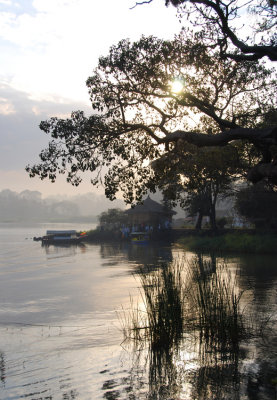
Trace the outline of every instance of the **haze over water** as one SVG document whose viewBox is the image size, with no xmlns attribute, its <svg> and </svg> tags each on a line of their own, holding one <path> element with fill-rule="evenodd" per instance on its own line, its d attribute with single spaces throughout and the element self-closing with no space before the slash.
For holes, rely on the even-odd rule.
<svg viewBox="0 0 277 400">
<path fill-rule="evenodd" d="M 201 361 L 193 348 L 185 338 L 181 349 L 167 365 L 168 371 L 153 370 L 157 365 L 146 347 L 139 349 L 123 341 L 118 314 L 121 310 L 130 308 L 130 295 L 140 302 L 140 281 L 137 275 L 141 266 L 156 266 L 180 256 L 184 253 L 175 246 L 137 246 L 126 243 L 110 245 L 87 244 L 76 247 L 42 247 L 40 243 L 31 241 L 31 237 L 43 235 L 48 228 L 74 228 L 82 230 L 92 226 L 54 225 L 39 224 L 33 225 L 0 224 L 0 399 L 86 399 L 170 399 L 164 395 L 166 389 L 171 391 L 171 399 L 201 400 L 201 390 L 197 389 L 202 371 L 202 384 L 211 389 L 210 399 L 272 399 L 274 394 L 273 380 L 277 377 L 277 333 L 275 327 L 262 343 L 256 340 L 243 343 L 237 358 L 227 365 L 221 364 L 222 381 L 220 386 L 226 390 L 220 392 L 216 386 L 216 372 L 220 376 L 219 366 L 214 366 L 209 354 L 204 354 Z M 248 289 L 244 298 L 244 305 L 254 310 L 257 321 L 267 315 L 276 322 L 277 273 L 275 257 L 261 256 L 228 257 L 228 264 L 231 271 L 239 268 L 239 284 L 241 289 Z M 232 377 L 235 369 L 237 374 L 235 384 Z"/>
</svg>

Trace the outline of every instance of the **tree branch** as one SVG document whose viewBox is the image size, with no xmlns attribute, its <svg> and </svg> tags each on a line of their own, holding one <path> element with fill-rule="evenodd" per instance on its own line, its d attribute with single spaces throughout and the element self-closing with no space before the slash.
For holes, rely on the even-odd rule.
<svg viewBox="0 0 277 400">
<path fill-rule="evenodd" d="M 139 5 L 148 4 L 152 2 L 152 0 L 147 0 L 140 2 L 136 2 L 135 5 L 130 8 L 131 10 L 135 8 Z"/>
<path fill-rule="evenodd" d="M 233 122 L 219 117 L 215 112 L 215 107 L 207 102 L 201 100 L 194 96 L 189 93 L 184 93 L 184 98 L 189 100 L 191 102 L 190 106 L 192 106 L 196 107 L 200 111 L 212 118 L 220 127 L 222 129 L 226 128 L 233 129 L 239 128 L 239 126 Z M 179 104 L 184 105 L 181 100 L 180 102 L 179 100 Z"/>
<path fill-rule="evenodd" d="M 158 137 L 150 127 L 144 124 L 128 124 L 128 123 L 124 126 L 126 126 L 126 129 L 124 133 L 132 132 L 138 130 L 142 130 L 148 133 L 150 137 L 156 141 L 158 143 L 164 143 L 160 141 L 162 140 L 162 139 Z"/>
<path fill-rule="evenodd" d="M 260 129 L 250 128 L 238 128 L 234 129 L 226 130 L 218 134 L 205 134 L 201 133 L 178 130 L 172 133 L 166 137 L 162 139 L 160 139 L 160 143 L 174 142 L 178 142 L 180 140 L 196 145 L 197 147 L 212 146 L 224 146 L 229 143 L 235 140 L 246 140 L 255 144 L 265 145 L 269 146 L 272 145 L 277 144 L 276 138 L 277 134 L 277 125 L 276 127 Z"/>
</svg>

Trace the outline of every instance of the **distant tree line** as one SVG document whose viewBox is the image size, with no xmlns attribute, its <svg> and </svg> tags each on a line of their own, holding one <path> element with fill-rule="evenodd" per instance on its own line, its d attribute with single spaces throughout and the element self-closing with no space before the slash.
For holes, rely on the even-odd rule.
<svg viewBox="0 0 277 400">
<path fill-rule="evenodd" d="M 82 223 L 84 219 L 90 222 L 97 222 L 97 215 L 110 207 L 111 202 L 102 194 L 98 194 L 90 192 L 68 197 L 59 195 L 42 198 L 42 193 L 35 191 L 25 190 L 19 193 L 8 189 L 0 191 L 0 221 L 41 221 L 45 222 L 62 220 L 70 222 L 77 219 Z M 118 200 L 113 203 L 114 206 L 123 207 L 124 205 L 123 201 Z"/>
<path fill-rule="evenodd" d="M 7 189 L 0 192 L 0 221 L 26 221 L 24 220 L 32 221 L 47 221 L 55 219 L 59 219 L 68 218 L 74 216 L 79 216 L 80 212 L 77 205 L 69 201 L 54 201 L 49 203 L 49 201 L 42 199 L 40 192 L 26 190 L 20 193 L 18 193 Z"/>
</svg>

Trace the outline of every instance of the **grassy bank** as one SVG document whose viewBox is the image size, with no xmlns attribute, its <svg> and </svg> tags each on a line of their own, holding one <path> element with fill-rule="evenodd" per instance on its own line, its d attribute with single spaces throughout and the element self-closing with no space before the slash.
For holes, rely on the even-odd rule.
<svg viewBox="0 0 277 400">
<path fill-rule="evenodd" d="M 199 250 L 204 251 L 222 252 L 253 253 L 277 253 L 277 236 L 272 234 L 260 234 L 238 233 L 228 233 L 216 236 L 195 236 L 197 235 L 183 237 L 178 240 L 178 244 L 179 244 L 188 250 L 195 251 Z"/>
</svg>

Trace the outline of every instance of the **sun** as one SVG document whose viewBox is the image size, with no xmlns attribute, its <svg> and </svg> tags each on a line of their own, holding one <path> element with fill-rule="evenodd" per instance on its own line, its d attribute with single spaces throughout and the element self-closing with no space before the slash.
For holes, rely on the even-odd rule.
<svg viewBox="0 0 277 400">
<path fill-rule="evenodd" d="M 184 85 L 182 81 L 182 80 L 175 78 L 177 79 L 175 79 L 170 83 L 171 91 L 172 93 L 177 94 L 181 93 L 183 91 Z"/>
</svg>

